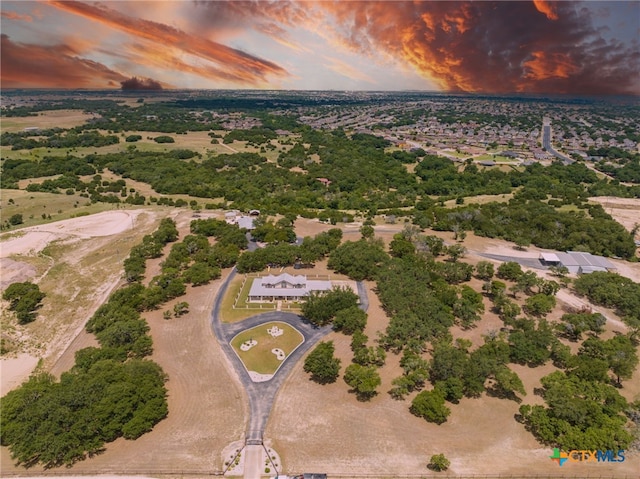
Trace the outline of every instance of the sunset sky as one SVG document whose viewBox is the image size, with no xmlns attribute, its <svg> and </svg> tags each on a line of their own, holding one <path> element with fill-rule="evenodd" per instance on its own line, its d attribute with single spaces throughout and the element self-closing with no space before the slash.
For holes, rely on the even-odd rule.
<svg viewBox="0 0 640 479">
<path fill-rule="evenodd" d="M 131 78 L 150 79 L 166 88 L 210 89 L 249 88 L 325 90 L 423 90 L 501 93 L 640 94 L 640 1 L 632 1 L 445 1 L 219 1 L 197 0 L 167 1 L 1 1 L 1 88 L 60 88 L 119 89 L 123 81 Z"/>
</svg>

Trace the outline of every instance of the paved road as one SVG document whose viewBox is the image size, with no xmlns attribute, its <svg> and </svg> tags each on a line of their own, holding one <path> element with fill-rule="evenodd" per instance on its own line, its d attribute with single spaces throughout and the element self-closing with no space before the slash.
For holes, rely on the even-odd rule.
<svg viewBox="0 0 640 479">
<path fill-rule="evenodd" d="M 574 163 L 574 160 L 556 151 L 553 147 L 551 141 L 551 126 L 550 122 L 545 121 L 543 124 L 543 133 L 542 144 L 546 151 L 555 157 L 561 160 L 566 164 Z"/>
<path fill-rule="evenodd" d="M 222 284 L 215 302 L 211 321 L 212 327 L 220 345 L 230 359 L 248 395 L 250 404 L 250 418 L 246 436 L 246 445 L 257 445 L 262 444 L 264 430 L 276 395 L 280 387 L 297 362 L 311 347 L 332 330 L 331 326 L 318 327 L 312 324 L 304 318 L 296 314 L 276 311 L 259 314 L 239 322 L 230 324 L 222 323 L 220 319 L 220 312 L 221 302 L 229 285 L 236 274 L 235 267 L 223 284 Z M 244 366 L 230 345 L 230 340 L 241 331 L 272 321 L 280 321 L 291 325 L 301 332 L 304 337 L 304 341 L 285 361 L 273 377 L 268 381 L 256 383 L 252 381 Z M 360 307 L 366 310 L 368 306 L 368 300 L 365 287 L 362 283 L 358 283 L 358 290 L 360 297 Z"/>
<path fill-rule="evenodd" d="M 244 456 L 244 479 L 260 479 L 264 466 L 262 460 L 263 445 L 249 445 L 245 447 L 243 452 Z"/>
</svg>

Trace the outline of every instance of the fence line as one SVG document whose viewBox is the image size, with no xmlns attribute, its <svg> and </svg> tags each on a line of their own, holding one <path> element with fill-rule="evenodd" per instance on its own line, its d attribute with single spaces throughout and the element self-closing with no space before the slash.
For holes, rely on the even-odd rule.
<svg viewBox="0 0 640 479">
<path fill-rule="evenodd" d="M 12 472 L 0 471 L 0 477 L 4 478 L 15 477 L 51 477 L 80 476 L 95 476 L 98 478 L 105 475 L 118 476 L 152 476 L 171 477 L 220 477 L 224 475 L 224 471 L 216 471 L 172 470 L 130 470 L 124 471 L 107 469 L 99 472 L 93 471 L 74 470 L 54 471 L 55 470 L 32 471 L 26 471 Z"/>
<path fill-rule="evenodd" d="M 632 479 L 632 476 L 627 476 L 594 474 L 590 475 L 578 474 L 574 475 L 566 474 L 561 475 L 547 474 L 475 474 L 453 475 L 442 475 L 443 473 L 428 472 L 419 474 L 372 474 L 358 473 L 354 474 L 344 473 L 327 473 L 327 478 L 354 479 L 477 479 Z M 156 470 L 142 469 L 130 469 L 123 471 L 109 469 L 98 472 L 94 471 L 84 471 L 80 469 L 68 470 L 20 471 L 11 472 L 0 471 L 0 476 L 4 478 L 15 477 L 44 477 L 89 476 L 115 475 L 142 475 L 146 476 L 175 477 L 219 477 L 224 476 L 224 471 L 176 470 L 160 469 Z"/>
</svg>

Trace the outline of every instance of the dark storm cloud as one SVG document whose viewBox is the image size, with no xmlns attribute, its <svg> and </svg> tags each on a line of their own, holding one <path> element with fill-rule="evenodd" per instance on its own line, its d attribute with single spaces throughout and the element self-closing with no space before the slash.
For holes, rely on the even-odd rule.
<svg viewBox="0 0 640 479">
<path fill-rule="evenodd" d="M 132 77 L 132 78 L 125 80 L 121 82 L 121 89 L 128 91 L 144 90 L 149 91 L 158 91 L 163 89 L 161 83 L 152 79 L 148 78 L 144 78 Z"/>
<path fill-rule="evenodd" d="M 450 2 L 366 1 L 297 2 L 283 1 L 197 2 L 197 28 L 214 33 L 222 28 L 239 29 L 252 27 L 276 37 L 286 38 L 286 28 L 296 26 L 322 34 L 352 51 L 368 55 L 374 61 L 382 54 L 410 64 L 419 72 L 438 81 L 444 89 L 456 91 L 487 92 L 529 92 L 595 94 L 611 94 L 640 93 L 640 48 L 637 41 L 624 43 L 602 37 L 605 32 L 595 28 L 589 3 L 536 0 L 532 1 Z M 273 23 L 285 28 L 273 28 Z"/>
<path fill-rule="evenodd" d="M 320 4 L 343 26 L 342 39 L 347 46 L 366 52 L 382 49 L 411 63 L 416 69 L 437 79 L 445 89 L 484 92 L 538 92 L 588 94 L 612 94 L 639 93 L 640 63 L 640 49 L 637 42 L 626 44 L 613 40 L 605 40 L 595 27 L 589 10 L 571 2 L 497 2 L 336 2 Z"/>
</svg>

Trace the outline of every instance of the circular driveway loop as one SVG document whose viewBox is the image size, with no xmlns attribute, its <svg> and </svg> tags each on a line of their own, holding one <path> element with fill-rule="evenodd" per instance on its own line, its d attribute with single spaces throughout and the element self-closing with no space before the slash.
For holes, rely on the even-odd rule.
<svg viewBox="0 0 640 479">
<path fill-rule="evenodd" d="M 235 267 L 221 287 L 215 301 L 211 319 L 212 328 L 222 348 L 233 365 L 249 397 L 250 409 L 250 418 L 246 438 L 246 445 L 259 445 L 263 443 L 263 433 L 277 392 L 287 376 L 300 358 L 315 344 L 332 330 L 331 325 L 317 327 L 301 316 L 291 313 L 276 311 L 259 314 L 236 323 L 228 324 L 222 323 L 220 319 L 220 309 L 222 300 L 231 281 L 235 277 L 236 273 Z M 304 342 L 288 356 L 283 364 L 269 381 L 261 382 L 253 382 L 248 372 L 230 345 L 231 339 L 242 331 L 273 321 L 279 321 L 289 324 L 301 333 L 304 338 Z M 360 298 L 360 307 L 366 311 L 368 304 L 365 286 L 358 282 L 358 291 Z"/>
</svg>

